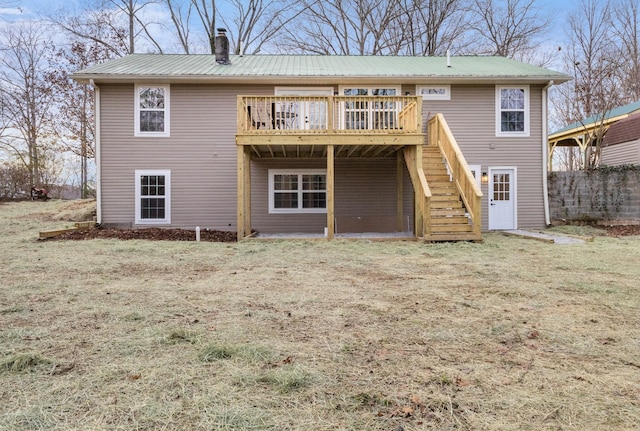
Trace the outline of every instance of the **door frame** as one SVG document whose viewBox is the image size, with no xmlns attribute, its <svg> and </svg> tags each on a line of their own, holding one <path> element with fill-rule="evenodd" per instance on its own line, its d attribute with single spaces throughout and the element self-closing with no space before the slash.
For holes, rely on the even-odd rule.
<svg viewBox="0 0 640 431">
<path fill-rule="evenodd" d="M 298 87 L 276 86 L 274 89 L 274 96 L 332 96 L 334 93 L 334 88 L 325 86 L 317 87 Z M 309 128 L 305 124 L 309 124 L 308 118 L 303 122 L 303 118 L 299 118 L 298 121 L 299 122 L 298 127 L 301 129 Z M 303 114 L 308 117 L 309 111 L 309 107 L 302 107 Z"/>
<path fill-rule="evenodd" d="M 487 201 L 488 209 L 487 213 L 488 227 L 489 230 L 501 230 L 518 229 L 517 196 L 517 166 L 488 166 L 488 180 Z M 512 171 L 512 191 L 511 195 L 513 204 L 513 215 L 512 213 L 513 225 L 511 228 L 492 228 L 491 223 L 491 203 L 493 196 L 493 171 L 498 171 L 500 170 L 508 170 Z"/>
</svg>

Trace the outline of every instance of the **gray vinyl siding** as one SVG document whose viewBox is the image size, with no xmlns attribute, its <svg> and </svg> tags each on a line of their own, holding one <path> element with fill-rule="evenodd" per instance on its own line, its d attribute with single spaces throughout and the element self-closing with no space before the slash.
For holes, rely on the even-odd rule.
<svg viewBox="0 0 640 431">
<path fill-rule="evenodd" d="M 172 85 L 170 91 L 171 137 L 134 137 L 134 85 L 106 85 L 101 88 L 102 112 L 101 160 L 102 182 L 102 220 L 104 224 L 134 226 L 135 185 L 134 170 L 139 169 L 171 169 L 171 227 L 192 228 L 196 227 L 236 231 L 236 163 L 237 157 L 235 141 L 236 125 L 236 96 L 240 90 L 229 86 L 195 85 Z M 254 93 L 259 94 L 260 88 L 251 88 Z"/>
<path fill-rule="evenodd" d="M 134 84 L 103 84 L 101 88 L 101 173 L 102 221 L 105 225 L 135 226 L 135 182 L 134 173 L 136 169 L 171 169 L 171 226 L 190 229 L 196 227 L 236 231 L 237 191 L 236 107 L 238 94 L 274 95 L 274 86 L 172 84 L 170 89 L 171 137 L 134 137 Z M 495 85 L 452 85 L 450 101 L 422 101 L 425 129 L 429 114 L 443 113 L 469 164 L 481 165 L 482 172 L 487 172 L 489 166 L 517 167 L 517 202 L 518 228 L 538 228 L 544 225 L 542 173 L 541 86 L 530 86 L 530 137 L 495 137 Z M 338 232 L 347 220 L 354 218 L 396 220 L 396 159 L 392 157 L 388 159 L 337 159 L 335 207 Z M 252 159 L 252 228 L 264 232 L 322 232 L 326 224 L 326 214 L 268 215 L 268 169 L 297 168 L 326 168 L 325 160 L 262 160 Z M 404 182 L 404 216 L 413 219 L 413 190 L 405 167 Z M 483 184 L 483 229 L 487 229 L 487 187 Z M 402 85 L 402 93 L 415 94 L 415 85 Z"/>
<path fill-rule="evenodd" d="M 613 166 L 629 164 L 640 164 L 640 140 L 633 140 L 635 141 L 626 142 L 608 146 L 602 148 L 601 153 L 601 165 Z"/>
<path fill-rule="evenodd" d="M 542 228 L 545 222 L 544 213 L 542 161 L 542 86 L 530 86 L 530 137 L 496 137 L 496 126 L 495 85 L 451 85 L 451 101 L 423 101 L 424 124 L 428 115 L 442 112 L 469 165 L 481 165 L 481 172 L 488 172 L 488 167 L 517 167 L 517 222 L 519 228 Z M 484 183 L 481 188 L 484 195 L 482 209 L 484 230 L 488 229 L 488 187 Z"/>
<path fill-rule="evenodd" d="M 134 173 L 136 169 L 167 169 L 171 171 L 171 227 L 191 229 L 196 227 L 235 231 L 236 227 L 237 165 L 237 154 L 235 142 L 236 124 L 236 102 L 238 94 L 273 94 L 273 86 L 244 87 L 201 85 L 172 85 L 170 89 L 170 137 L 134 137 L 134 84 L 128 85 L 105 85 L 101 87 L 102 118 L 101 155 L 102 221 L 104 225 L 143 227 L 148 225 L 135 225 L 135 182 Z M 336 161 L 336 217 L 339 223 L 342 217 L 379 217 L 396 219 L 396 162 L 394 158 L 384 160 Z M 326 214 L 268 215 L 268 187 L 267 166 L 278 168 L 326 168 L 325 160 L 300 160 L 263 162 L 254 159 L 252 163 L 252 222 L 255 229 L 265 232 L 323 232 L 326 221 Z M 412 220 L 413 192 L 408 175 L 405 171 L 405 214 Z"/>
<path fill-rule="evenodd" d="M 336 227 L 337 232 L 396 232 L 396 202 L 397 198 L 396 171 L 396 158 L 386 159 L 335 159 L 335 203 L 334 207 Z M 326 161 L 301 159 L 291 160 L 253 160 L 252 162 L 252 228 L 262 233 L 294 232 L 305 233 L 323 233 L 327 222 L 327 214 L 269 214 L 268 201 L 268 169 L 326 169 Z M 404 182 L 403 187 L 403 227 L 413 222 L 413 190 L 406 169 L 403 169 Z"/>
</svg>

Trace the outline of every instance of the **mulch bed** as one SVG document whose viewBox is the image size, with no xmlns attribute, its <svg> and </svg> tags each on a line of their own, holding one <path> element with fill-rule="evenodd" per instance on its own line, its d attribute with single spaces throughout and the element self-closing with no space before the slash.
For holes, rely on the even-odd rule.
<svg viewBox="0 0 640 431">
<path fill-rule="evenodd" d="M 608 226 L 603 229 L 606 231 L 607 236 L 619 237 L 622 236 L 629 236 L 640 235 L 640 225 L 622 225 L 618 226 Z"/>
<path fill-rule="evenodd" d="M 81 230 L 68 232 L 58 236 L 50 238 L 50 240 L 82 240 L 98 238 L 110 238 L 124 240 L 140 239 L 153 240 L 182 241 L 195 241 L 195 231 L 184 229 L 152 228 L 138 229 L 106 228 L 95 228 L 97 229 Z M 211 230 L 207 229 L 203 229 L 200 233 L 201 241 L 210 242 L 237 242 L 237 237 L 235 232 Z M 601 227 L 604 235 L 614 237 L 640 235 L 640 225 L 622 225 L 620 226 L 611 226 Z"/>
<path fill-rule="evenodd" d="M 69 232 L 50 238 L 52 240 L 82 240 L 100 238 L 110 238 L 124 240 L 142 239 L 151 240 L 184 241 L 195 241 L 195 230 L 179 229 L 151 228 L 139 229 L 105 228 L 97 228 L 95 229 L 81 230 Z M 237 239 L 237 234 L 233 232 L 202 229 L 200 232 L 200 240 L 208 242 L 235 242 Z"/>
</svg>

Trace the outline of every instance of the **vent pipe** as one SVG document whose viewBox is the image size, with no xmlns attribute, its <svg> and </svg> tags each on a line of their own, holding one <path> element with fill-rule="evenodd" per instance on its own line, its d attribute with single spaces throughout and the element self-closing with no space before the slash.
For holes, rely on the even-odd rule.
<svg viewBox="0 0 640 431">
<path fill-rule="evenodd" d="M 226 35 L 226 29 L 222 28 L 217 28 L 218 34 L 215 38 L 215 58 L 217 63 L 221 64 L 226 65 L 230 64 L 229 57 L 229 43 L 228 39 Z"/>
<path fill-rule="evenodd" d="M 451 67 L 450 56 L 450 50 L 448 50 L 446 51 L 447 63 L 447 67 Z"/>
</svg>

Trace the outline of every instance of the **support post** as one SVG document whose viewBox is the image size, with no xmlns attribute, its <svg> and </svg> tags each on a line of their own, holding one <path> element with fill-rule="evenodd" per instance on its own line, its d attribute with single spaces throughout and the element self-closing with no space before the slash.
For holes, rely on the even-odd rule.
<svg viewBox="0 0 640 431">
<path fill-rule="evenodd" d="M 250 155 L 245 146 L 239 145 L 237 148 L 237 239 L 241 240 L 247 236 L 251 231 L 250 196 Z"/>
<path fill-rule="evenodd" d="M 396 227 L 398 232 L 404 232 L 403 208 L 404 204 L 403 195 L 404 172 L 403 168 L 404 164 L 404 158 L 402 150 L 396 151 L 396 172 L 397 206 L 397 225 Z"/>
<path fill-rule="evenodd" d="M 244 175 L 245 181 L 244 190 L 245 206 L 244 228 L 245 236 L 250 235 L 252 231 L 251 224 L 251 216 L 252 212 L 251 201 L 251 149 L 247 146 L 243 146 L 244 152 Z"/>
<path fill-rule="evenodd" d="M 334 195 L 335 185 L 334 178 L 335 174 L 334 159 L 334 145 L 327 145 L 327 174 L 326 172 L 327 179 L 327 239 L 331 241 L 334 237 L 335 226 L 334 222 L 335 218 L 334 209 Z"/>
</svg>

